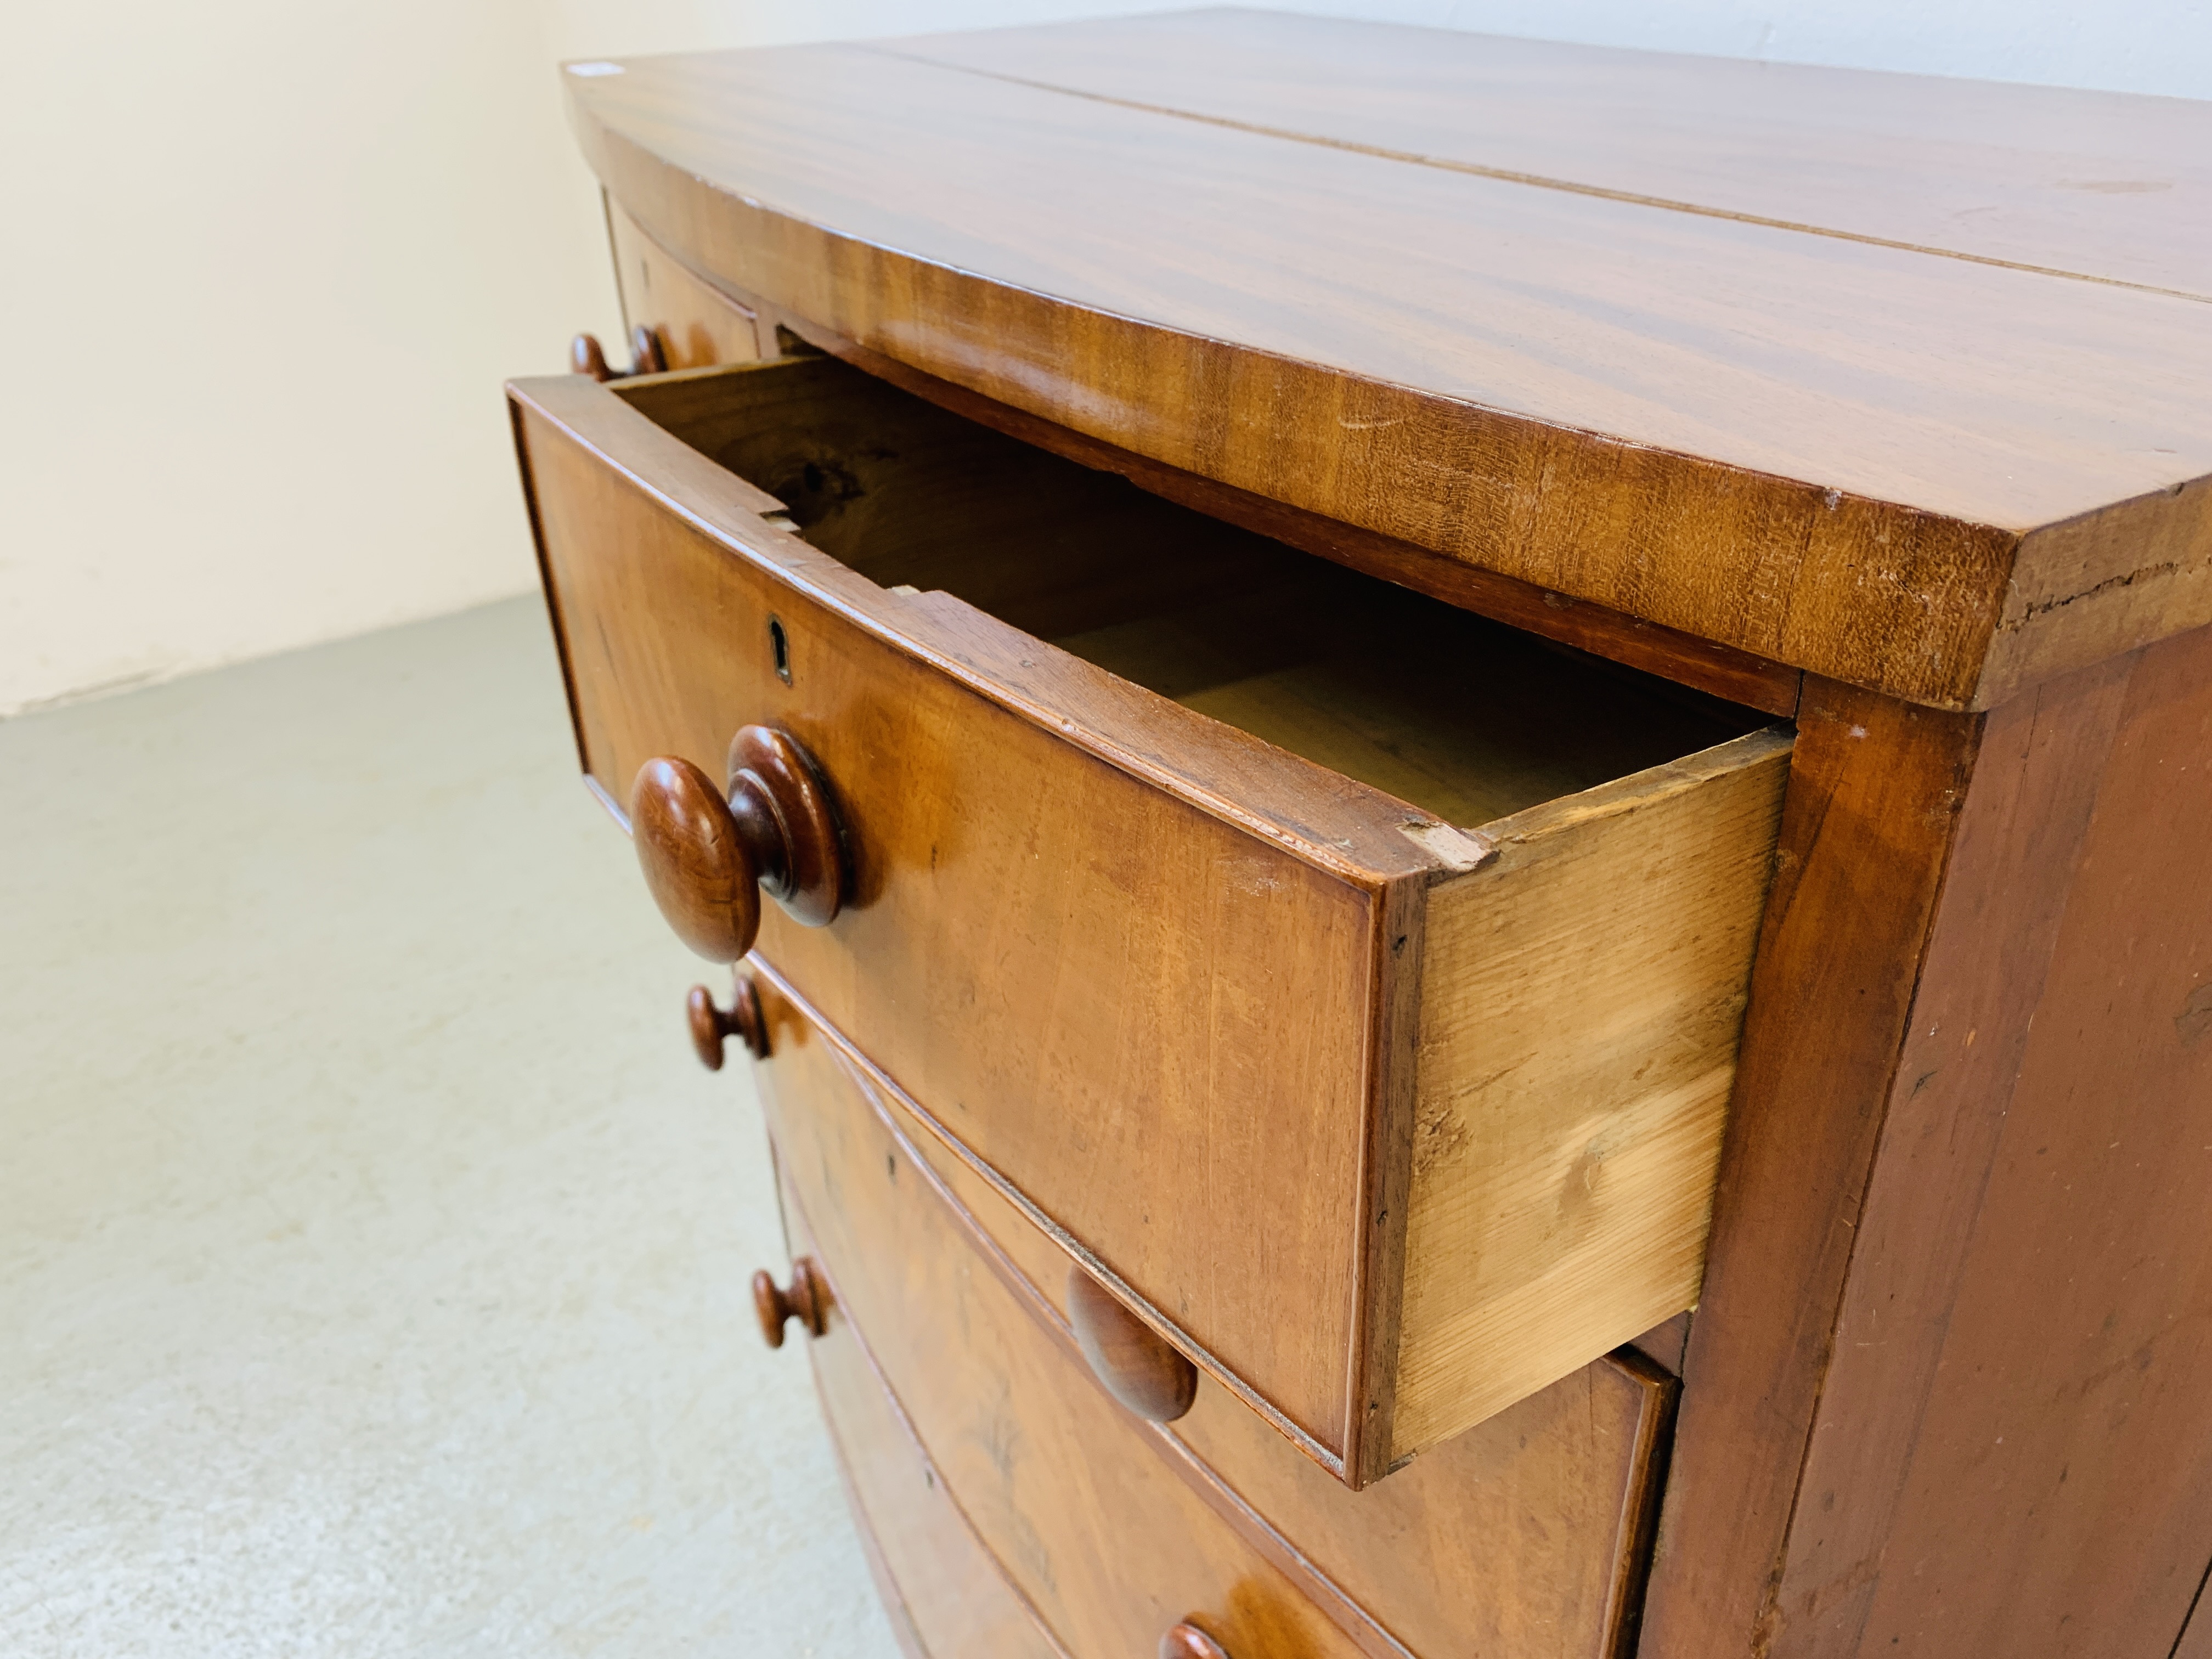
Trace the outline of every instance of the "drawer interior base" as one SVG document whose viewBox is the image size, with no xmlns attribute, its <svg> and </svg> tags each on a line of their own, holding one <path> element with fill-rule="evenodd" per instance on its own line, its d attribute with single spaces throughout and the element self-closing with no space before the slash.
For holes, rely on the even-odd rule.
<svg viewBox="0 0 2212 1659">
<path fill-rule="evenodd" d="M 944 590 L 1108 671 L 1463 827 L 1475 825 L 1709 748 L 1765 724 L 1766 717 L 1400 588 L 1152 495 L 1117 475 L 1084 467 L 954 415 L 831 358 L 815 356 L 620 388 L 631 403 L 684 441 L 779 499 L 807 540 L 881 586 Z"/>
</svg>

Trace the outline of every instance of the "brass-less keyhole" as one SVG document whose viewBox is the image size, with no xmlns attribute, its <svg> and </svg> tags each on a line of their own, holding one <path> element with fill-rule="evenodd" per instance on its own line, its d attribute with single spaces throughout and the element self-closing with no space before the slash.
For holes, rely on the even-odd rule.
<svg viewBox="0 0 2212 1659">
<path fill-rule="evenodd" d="M 784 627 L 779 619 L 772 617 L 768 625 L 775 670 L 779 678 L 787 684 L 792 684 L 793 677 L 790 664 L 788 641 Z"/>
</svg>

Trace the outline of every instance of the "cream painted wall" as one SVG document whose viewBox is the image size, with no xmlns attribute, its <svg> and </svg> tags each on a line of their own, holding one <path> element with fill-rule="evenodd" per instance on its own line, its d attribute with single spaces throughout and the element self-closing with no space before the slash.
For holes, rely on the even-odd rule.
<svg viewBox="0 0 2212 1659">
<path fill-rule="evenodd" d="M 558 58 L 963 27 L 1163 8 L 1103 0 L 392 0 L 360 8 L 216 0 L 189 9 L 125 0 L 109 5 L 17 7 L 0 76 L 1 313 L 15 320 L 13 392 L 0 395 L 0 714 L 450 611 L 526 588 L 532 579 L 496 389 L 504 375 L 558 369 L 566 337 L 580 326 L 618 333 L 594 191 L 560 120 Z M 1614 44 L 2212 97 L 2212 5 L 2192 0 L 1327 0 L 1295 9 Z"/>
<path fill-rule="evenodd" d="M 557 366 L 567 332 L 609 307 L 605 264 L 570 171 L 555 84 L 529 0 L 386 0 L 362 6 L 218 0 L 189 7 L 125 0 L 117 3 L 13 7 L 0 85 L 0 224 L 7 228 L 0 313 L 12 320 L 10 386 L 0 406 L 0 714 L 458 608 L 519 590 L 530 578 L 497 392 L 502 374 Z"/>
</svg>

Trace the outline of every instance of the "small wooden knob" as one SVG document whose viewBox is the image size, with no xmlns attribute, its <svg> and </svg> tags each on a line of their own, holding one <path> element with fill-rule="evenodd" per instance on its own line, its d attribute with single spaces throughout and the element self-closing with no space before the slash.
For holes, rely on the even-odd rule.
<svg viewBox="0 0 2212 1659">
<path fill-rule="evenodd" d="M 768 1030 L 758 993 L 752 981 L 740 975 L 736 981 L 732 1006 L 726 1012 L 717 1006 L 705 986 L 693 986 L 686 999 L 687 1023 L 693 1043 L 701 1062 L 710 1071 L 720 1071 L 724 1062 L 724 1044 L 728 1036 L 736 1036 L 757 1059 L 767 1059 L 769 1050 Z"/>
<path fill-rule="evenodd" d="M 1185 1620 L 1176 1625 L 1163 1635 L 1158 1650 L 1159 1659 L 1228 1659 L 1226 1650 L 1189 1620 Z"/>
<path fill-rule="evenodd" d="M 1115 1398 L 1137 1415 L 1155 1421 L 1170 1423 L 1187 1414 L 1194 1401 L 1198 1377 L 1194 1364 L 1109 1293 L 1079 1265 L 1071 1266 L 1066 1289 L 1070 1317 L 1079 1344 L 1095 1374 Z"/>
<path fill-rule="evenodd" d="M 716 788 L 697 765 L 679 757 L 656 757 L 641 767 L 631 792 L 631 826 L 641 866 L 662 915 L 687 945 L 710 961 L 735 963 L 750 950 L 758 929 L 761 888 L 803 925 L 823 926 L 838 914 L 848 887 L 842 843 L 830 794 L 810 755 L 793 738 L 771 728 L 749 725 L 732 742 L 728 793 Z"/>
<path fill-rule="evenodd" d="M 599 338 L 588 332 L 577 334 L 570 343 L 570 372 L 585 374 L 601 383 L 627 376 L 611 368 Z M 657 331 L 641 324 L 632 330 L 630 339 L 634 363 L 628 375 L 665 373 L 665 353 Z"/>
<path fill-rule="evenodd" d="M 589 333 L 579 333 L 570 343 L 570 372 L 586 375 L 599 382 L 605 382 L 616 377 L 606 359 L 603 348 L 596 337 Z"/>
<path fill-rule="evenodd" d="M 764 1340 L 772 1349 L 783 1346 L 786 1323 L 796 1317 L 811 1337 L 825 1334 L 831 1297 L 817 1267 L 810 1258 L 801 1257 L 793 1262 L 789 1288 L 779 1288 L 768 1271 L 757 1271 L 750 1281 L 756 1308 Z"/>
</svg>

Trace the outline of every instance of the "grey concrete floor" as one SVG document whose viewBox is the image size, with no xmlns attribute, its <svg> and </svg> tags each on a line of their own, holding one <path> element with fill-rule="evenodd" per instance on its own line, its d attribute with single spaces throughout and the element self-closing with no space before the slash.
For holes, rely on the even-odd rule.
<svg viewBox="0 0 2212 1659">
<path fill-rule="evenodd" d="M 896 1651 L 850 1528 L 801 1351 L 764 1349 L 746 1301 L 750 1270 L 783 1261 L 759 1119 L 742 1072 L 703 1073 L 682 1036 L 680 997 L 701 970 L 653 914 L 625 840 L 580 787 L 541 606 L 531 599 L 0 724 L 0 1652 L 13 1659 L 129 1659 L 134 1656 L 889 1656 Z"/>
</svg>

